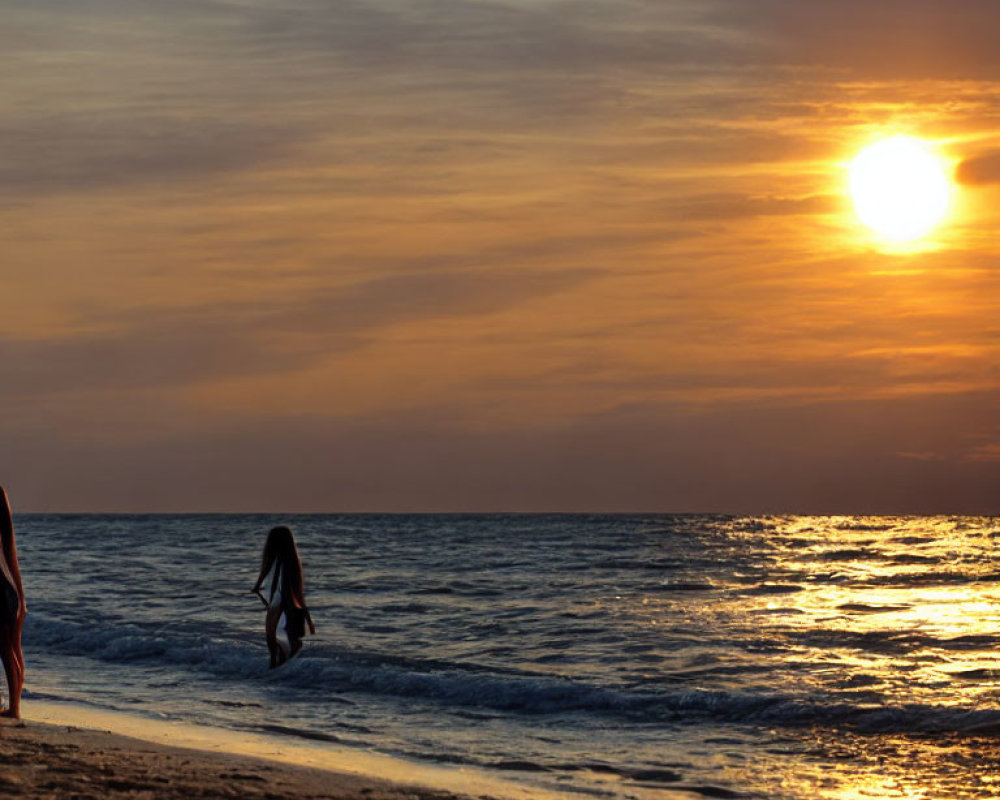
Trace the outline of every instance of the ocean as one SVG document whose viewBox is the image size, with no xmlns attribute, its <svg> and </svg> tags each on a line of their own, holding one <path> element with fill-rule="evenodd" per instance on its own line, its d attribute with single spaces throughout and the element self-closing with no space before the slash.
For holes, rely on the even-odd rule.
<svg viewBox="0 0 1000 800">
<path fill-rule="evenodd" d="M 151 717 L 381 752 L 414 761 L 474 766 L 535 788 L 594 797 L 940 798 L 1000 797 L 1000 573 L 997 518 L 666 515 L 496 515 L 17 515 L 15 521 L 29 612 L 24 634 L 28 698 L 55 699 Z M 317 628 L 296 660 L 269 671 L 260 599 L 250 594 L 267 530 L 278 523 L 292 526 L 304 564 L 307 596 Z"/>
</svg>

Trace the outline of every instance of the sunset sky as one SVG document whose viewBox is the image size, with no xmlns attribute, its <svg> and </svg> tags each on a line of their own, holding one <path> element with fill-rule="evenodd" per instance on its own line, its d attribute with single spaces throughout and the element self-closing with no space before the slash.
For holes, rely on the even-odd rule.
<svg viewBox="0 0 1000 800">
<path fill-rule="evenodd" d="M 465 511 L 1000 512 L 1000 3 L 987 0 L 172 0 L 0 0 L 0 270 L 0 479 L 20 511 Z M 949 215 L 930 237 L 909 248 L 891 248 L 858 223 L 846 193 L 846 166 L 865 144 L 901 132 L 929 141 L 957 178 Z"/>
</svg>

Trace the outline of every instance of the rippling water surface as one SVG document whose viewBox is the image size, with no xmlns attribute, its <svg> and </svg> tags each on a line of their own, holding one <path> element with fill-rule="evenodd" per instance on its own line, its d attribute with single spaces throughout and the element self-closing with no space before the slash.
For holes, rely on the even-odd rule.
<svg viewBox="0 0 1000 800">
<path fill-rule="evenodd" d="M 1000 560 L 996 555 L 997 519 L 961 517 L 781 517 L 568 515 L 64 516 L 27 515 L 16 519 L 30 613 L 25 633 L 29 693 L 157 716 L 360 746 L 425 760 L 482 766 L 539 786 L 611 797 L 1000 797 Z M 280 522 L 293 526 L 305 565 L 307 595 L 319 630 L 294 662 L 269 672 L 260 602 L 250 594 L 267 528 Z"/>
</svg>

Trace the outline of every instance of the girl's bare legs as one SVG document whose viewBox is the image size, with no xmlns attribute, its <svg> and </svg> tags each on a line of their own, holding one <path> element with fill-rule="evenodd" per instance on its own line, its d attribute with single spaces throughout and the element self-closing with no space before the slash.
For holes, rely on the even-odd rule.
<svg viewBox="0 0 1000 800">
<path fill-rule="evenodd" d="M 24 680 L 24 665 L 20 642 L 23 616 L 19 616 L 14 625 L 0 631 L 0 656 L 2 660 L 9 698 L 9 709 L 0 713 L 2 717 L 20 718 L 20 701 Z"/>
<path fill-rule="evenodd" d="M 280 618 L 283 613 L 281 607 L 277 608 L 269 608 L 267 612 L 265 627 L 266 637 L 270 655 L 270 668 L 275 668 L 285 662 L 286 656 L 277 639 L 277 629 Z"/>
</svg>

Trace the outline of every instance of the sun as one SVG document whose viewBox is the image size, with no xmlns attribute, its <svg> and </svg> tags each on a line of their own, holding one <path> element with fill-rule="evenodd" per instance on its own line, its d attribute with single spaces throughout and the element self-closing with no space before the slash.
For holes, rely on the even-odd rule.
<svg viewBox="0 0 1000 800">
<path fill-rule="evenodd" d="M 849 165 L 849 188 L 858 219 L 879 236 L 891 243 L 910 243 L 925 236 L 945 217 L 951 197 L 951 184 L 943 161 L 921 140 L 909 136 L 899 135 L 878 141 L 864 148 Z"/>
</svg>

